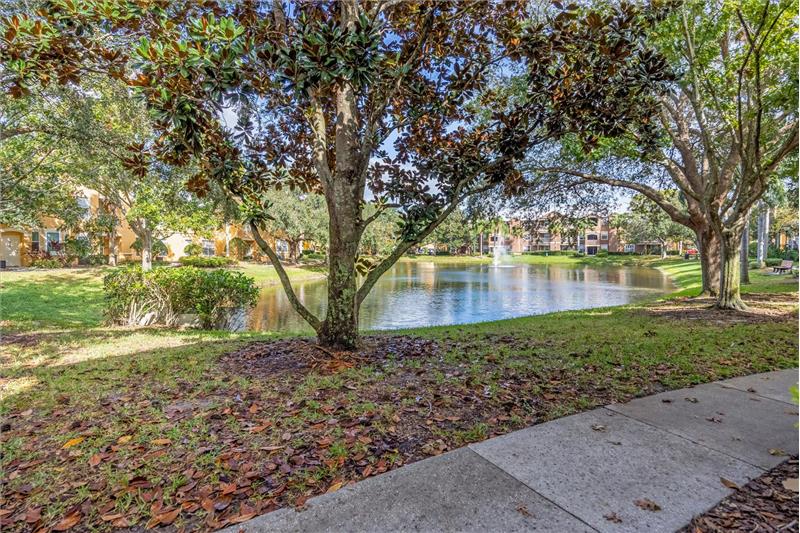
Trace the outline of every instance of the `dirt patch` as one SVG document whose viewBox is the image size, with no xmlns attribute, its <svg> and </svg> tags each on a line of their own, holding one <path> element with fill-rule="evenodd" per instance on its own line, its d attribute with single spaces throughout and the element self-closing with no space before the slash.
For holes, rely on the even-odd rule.
<svg viewBox="0 0 800 533">
<path fill-rule="evenodd" d="M 749 308 L 745 311 L 723 310 L 714 308 L 715 298 L 677 298 L 649 306 L 642 311 L 648 315 L 677 320 L 693 320 L 702 321 L 719 325 L 734 324 L 754 324 L 778 321 L 797 321 L 797 293 L 775 293 L 769 294 L 743 295 L 743 299 Z"/>
<path fill-rule="evenodd" d="M 335 352 L 319 346 L 311 339 L 290 339 L 278 341 L 255 342 L 240 350 L 227 355 L 221 361 L 223 367 L 250 375 L 272 377 L 282 372 L 307 369 L 334 371 L 352 367 L 356 364 L 382 363 L 388 360 L 401 360 L 439 355 L 439 346 L 436 342 L 407 336 L 365 336 L 358 351 L 339 351 Z"/>
<path fill-rule="evenodd" d="M 37 333 L 3 333 L 0 337 L 0 345 L 15 345 L 21 348 L 25 348 L 36 347 L 42 339 L 42 335 Z"/>
<path fill-rule="evenodd" d="M 745 532 L 798 532 L 798 494 L 797 490 L 798 462 L 795 457 L 750 482 L 725 499 L 718 505 L 702 515 L 695 517 L 689 525 L 680 530 L 681 533 L 695 533 L 740 531 Z M 794 480 L 794 490 L 786 487 L 793 482 L 787 480 Z"/>
</svg>

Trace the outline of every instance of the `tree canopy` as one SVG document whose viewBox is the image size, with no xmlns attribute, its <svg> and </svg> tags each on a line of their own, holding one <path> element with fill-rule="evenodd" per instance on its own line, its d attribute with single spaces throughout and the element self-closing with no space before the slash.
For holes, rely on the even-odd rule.
<svg viewBox="0 0 800 533">
<path fill-rule="evenodd" d="M 54 0 L 37 13 L 20 13 L 1 20 L 0 58 L 5 66 L 1 84 L 11 95 L 24 95 L 32 86 L 53 82 L 78 84 L 86 71 L 102 72 L 135 88 L 152 112 L 158 136 L 127 159 L 131 168 L 141 167 L 152 154 L 168 164 L 196 164 L 200 170 L 189 183 L 191 190 L 204 192 L 212 180 L 243 201 L 257 241 L 275 265 L 294 308 L 314 327 L 323 343 L 348 347 L 356 344 L 358 308 L 380 275 L 410 248 L 424 239 L 469 195 L 501 185 L 512 193 L 523 183 L 517 166 L 529 147 L 570 134 L 588 148 L 602 139 L 634 131 L 644 147 L 656 144 L 656 129 L 649 119 L 665 82 L 673 78 L 665 60 L 646 43 L 646 32 L 671 6 L 660 1 L 641 8 L 628 3 L 587 8 L 555 4 L 530 11 L 528 2 L 393 1 L 389 0 L 292 3 L 259 1 L 123 2 L 110 7 L 104 0 Z M 269 216 L 264 195 L 269 188 L 286 186 L 324 195 L 329 217 L 329 264 L 327 316 L 316 317 L 297 299 L 274 251 L 257 233 Z M 373 266 L 359 288 L 356 283 L 359 243 L 367 226 L 380 215 L 363 216 L 367 187 L 382 206 L 398 205 L 402 226 L 393 250 Z M 525 91 L 518 95 L 495 89 L 492 73 L 520 72 Z M 237 118 L 233 127 L 220 117 L 233 112 Z"/>
</svg>

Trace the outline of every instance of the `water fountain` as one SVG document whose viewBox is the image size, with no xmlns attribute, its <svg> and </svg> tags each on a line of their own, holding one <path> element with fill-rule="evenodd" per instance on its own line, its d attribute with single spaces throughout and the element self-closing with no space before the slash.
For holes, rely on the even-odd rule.
<svg viewBox="0 0 800 533">
<path fill-rule="evenodd" d="M 507 252 L 505 244 L 501 244 L 503 241 L 502 233 L 498 232 L 495 236 L 493 251 L 493 266 L 497 267 L 501 265 L 503 259 L 507 254 Z"/>
</svg>

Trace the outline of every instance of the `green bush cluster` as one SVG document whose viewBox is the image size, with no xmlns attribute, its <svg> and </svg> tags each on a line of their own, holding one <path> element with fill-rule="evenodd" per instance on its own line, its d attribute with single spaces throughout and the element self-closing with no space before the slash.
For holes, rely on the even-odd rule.
<svg viewBox="0 0 800 533">
<path fill-rule="evenodd" d="M 186 245 L 183 252 L 189 256 L 199 256 L 202 254 L 203 250 L 202 246 L 196 243 L 191 243 Z"/>
<path fill-rule="evenodd" d="M 168 248 L 163 241 L 158 239 L 154 239 L 151 246 L 151 252 L 153 257 L 166 256 L 169 254 Z M 137 238 L 131 245 L 131 248 L 141 254 L 142 250 L 142 245 L 141 240 Z"/>
<path fill-rule="evenodd" d="M 771 267 L 780 266 L 784 260 L 784 259 L 777 257 L 770 257 L 765 260 L 766 267 Z M 757 269 L 758 265 L 756 261 L 749 261 L 749 269 Z"/>
<path fill-rule="evenodd" d="M 180 257 L 179 261 L 182 265 L 200 268 L 221 268 L 235 264 L 236 261 L 230 258 L 213 256 L 188 256 Z"/>
<path fill-rule="evenodd" d="M 104 277 L 105 314 L 108 321 L 113 324 L 136 325 L 149 316 L 149 323 L 174 325 L 179 314 L 196 313 L 203 328 L 212 329 L 223 317 L 227 309 L 254 306 L 259 292 L 253 280 L 241 273 L 223 270 L 203 270 L 192 267 L 160 267 L 147 271 L 137 266 L 114 269 Z"/>
<path fill-rule="evenodd" d="M 562 256 L 573 255 L 574 251 L 567 250 L 563 251 L 559 250 L 546 250 L 544 251 L 533 251 L 523 252 L 523 255 L 546 256 Z"/>
<path fill-rule="evenodd" d="M 66 265 L 60 260 L 55 258 L 33 258 L 30 265 L 34 268 L 47 269 L 61 268 Z"/>
</svg>

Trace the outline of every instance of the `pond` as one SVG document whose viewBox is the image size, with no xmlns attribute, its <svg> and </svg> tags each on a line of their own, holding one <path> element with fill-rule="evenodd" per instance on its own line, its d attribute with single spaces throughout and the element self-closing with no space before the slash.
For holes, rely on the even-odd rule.
<svg viewBox="0 0 800 533">
<path fill-rule="evenodd" d="M 611 267 L 511 264 L 496 266 L 485 264 L 444 264 L 420 261 L 401 261 L 383 275 L 362 305 L 360 315 L 360 328 L 364 330 L 407 328 L 497 320 L 545 313 L 625 304 L 667 292 L 674 288 L 668 277 L 659 270 L 641 267 Z M 265 331 L 312 331 L 294 311 L 280 286 L 263 289 L 259 302 L 250 317 L 249 329 Z M 298 296 L 311 311 L 322 318 L 326 304 L 326 281 L 294 283 Z"/>
</svg>

